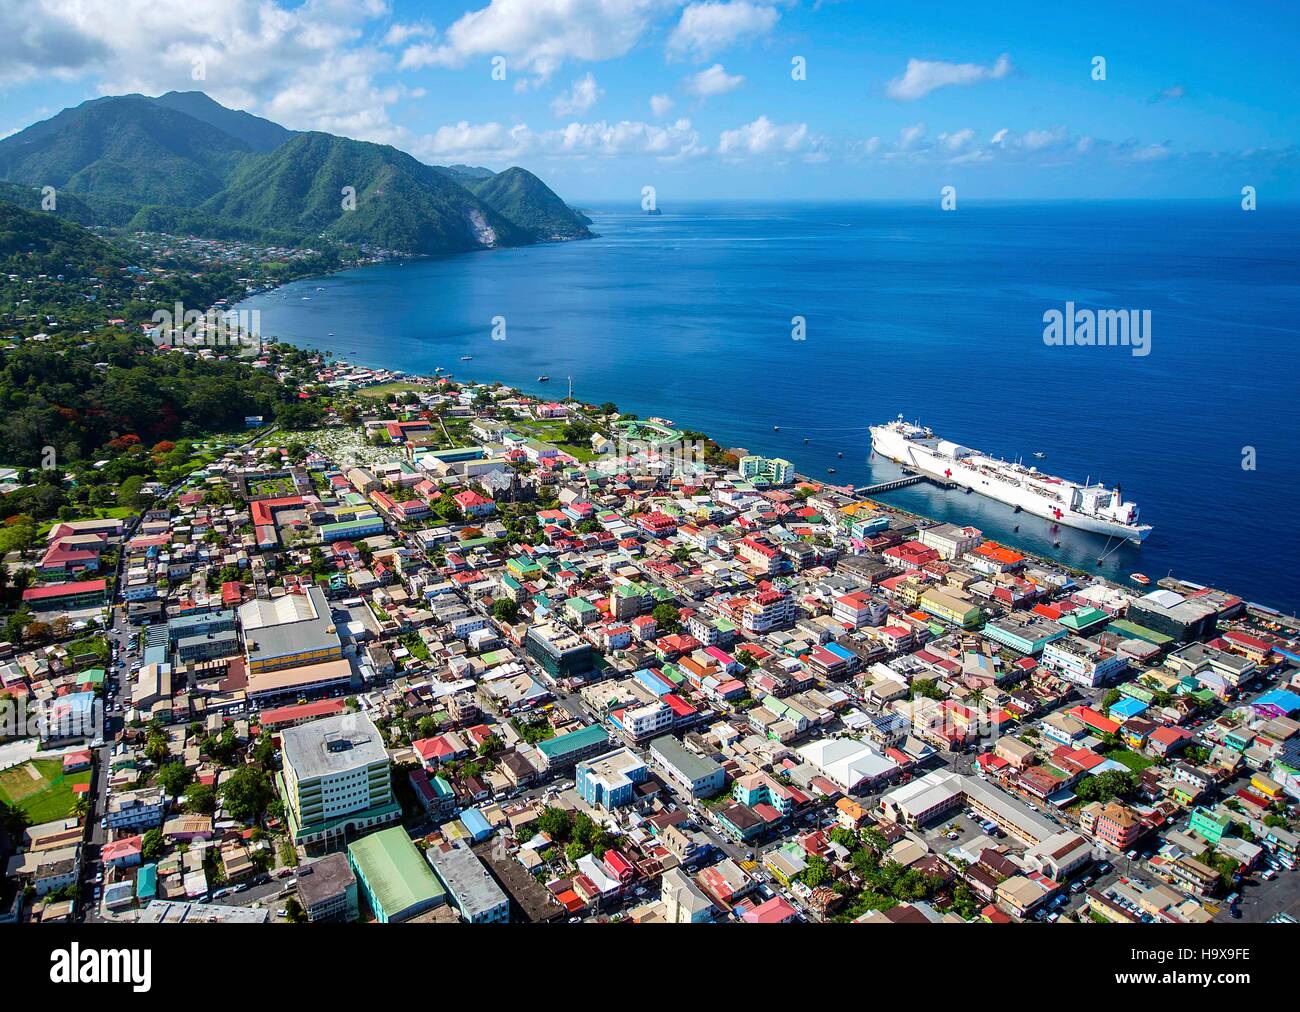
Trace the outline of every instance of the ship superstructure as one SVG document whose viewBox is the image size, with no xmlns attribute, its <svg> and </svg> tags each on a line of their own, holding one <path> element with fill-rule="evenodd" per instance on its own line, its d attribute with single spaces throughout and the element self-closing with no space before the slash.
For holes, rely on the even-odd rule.
<svg viewBox="0 0 1300 1012">
<path fill-rule="evenodd" d="M 1037 468 L 988 456 L 981 452 L 939 437 L 930 428 L 904 421 L 901 416 L 896 421 L 870 427 L 873 451 L 903 466 L 978 493 L 1054 523 L 1141 543 L 1151 531 L 1151 526 L 1140 523 L 1138 505 L 1124 501 L 1121 489 L 1097 483 L 1082 483 L 1042 473 Z"/>
</svg>

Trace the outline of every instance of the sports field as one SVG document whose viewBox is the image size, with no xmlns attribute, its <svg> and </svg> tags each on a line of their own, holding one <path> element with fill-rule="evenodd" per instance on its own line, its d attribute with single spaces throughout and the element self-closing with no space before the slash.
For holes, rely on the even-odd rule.
<svg viewBox="0 0 1300 1012">
<path fill-rule="evenodd" d="M 0 799 L 24 812 L 29 824 L 39 824 L 71 815 L 76 796 L 73 785 L 90 783 L 91 771 L 87 770 L 65 776 L 62 771 L 62 758 L 34 759 L 0 773 Z"/>
</svg>

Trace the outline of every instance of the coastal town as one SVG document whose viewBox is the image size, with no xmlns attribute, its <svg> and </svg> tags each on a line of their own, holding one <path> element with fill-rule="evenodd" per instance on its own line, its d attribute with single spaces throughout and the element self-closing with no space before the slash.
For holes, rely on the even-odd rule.
<svg viewBox="0 0 1300 1012">
<path fill-rule="evenodd" d="M 792 462 L 718 444 L 669 420 L 440 374 L 412 377 L 302 352 L 292 361 L 266 350 L 254 365 L 315 404 L 311 427 L 289 428 L 249 415 L 244 431 L 190 446 L 184 464 L 142 488 L 138 508 L 65 510 L 5 558 L 5 573 L 30 572 L 0 654 L 0 795 L 6 840 L 0 923 L 541 922 L 1185 923 L 1290 921 L 1300 915 L 1300 627 L 1231 593 L 1168 578 L 1140 591 L 891 506 L 888 499 L 802 476 Z M 158 353 L 214 357 L 208 348 Z"/>
</svg>

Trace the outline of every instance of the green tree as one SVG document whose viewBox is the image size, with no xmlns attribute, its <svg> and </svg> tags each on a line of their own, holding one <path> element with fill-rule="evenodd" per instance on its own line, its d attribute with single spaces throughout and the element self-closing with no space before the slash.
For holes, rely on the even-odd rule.
<svg viewBox="0 0 1300 1012">
<path fill-rule="evenodd" d="M 511 625 L 518 621 L 520 606 L 512 599 L 508 598 L 499 598 L 493 602 L 493 616 L 498 620 Z"/>
<path fill-rule="evenodd" d="M 185 789 L 184 794 L 183 806 L 184 810 L 192 814 L 210 815 L 215 812 L 216 804 L 216 793 L 213 786 L 199 782 L 193 782 Z"/>
<path fill-rule="evenodd" d="M 144 833 L 142 840 L 142 860 L 146 862 L 155 861 L 162 856 L 164 848 L 164 840 L 161 828 L 155 827 Z"/>
<path fill-rule="evenodd" d="M 653 607 L 652 616 L 660 633 L 665 634 L 671 634 L 677 632 L 680 628 L 680 617 L 678 608 L 670 602 L 663 602 Z"/>
<path fill-rule="evenodd" d="M 159 784 L 169 796 L 174 797 L 186 789 L 193 779 L 193 775 L 190 769 L 181 760 L 163 764 L 158 770 L 157 779 Z"/>
<path fill-rule="evenodd" d="M 252 764 L 241 766 L 230 775 L 222 785 L 221 794 L 226 810 L 231 817 L 246 823 L 259 819 L 274 796 L 270 781 L 263 769 Z"/>
</svg>

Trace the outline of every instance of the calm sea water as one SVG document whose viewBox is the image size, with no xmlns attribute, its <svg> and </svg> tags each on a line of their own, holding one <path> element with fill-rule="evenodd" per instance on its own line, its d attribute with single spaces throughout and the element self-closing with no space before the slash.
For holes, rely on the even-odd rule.
<svg viewBox="0 0 1300 1012">
<path fill-rule="evenodd" d="M 963 204 L 958 212 L 899 205 L 693 205 L 649 216 L 607 206 L 591 209 L 597 240 L 370 267 L 291 285 L 243 304 L 261 310 L 263 332 L 361 364 L 503 382 L 562 397 L 571 375 L 575 395 L 707 432 L 723 444 L 789 458 L 803 474 L 859 484 L 898 474 L 888 461 L 871 460 L 867 426 L 902 414 L 968 445 L 1071 477 L 1119 482 L 1155 529 L 1143 547 L 1124 546 L 1096 563 L 1115 543 L 1066 528 L 1054 536 L 1045 523 L 979 497 L 922 485 L 886 494 L 897 505 L 943 519 L 974 523 L 990 536 L 1122 579 L 1134 571 L 1213 584 L 1292 613 L 1298 605 L 1295 458 L 1299 444 L 1300 208 L 1243 211 L 1224 203 Z M 1067 302 L 1094 309 L 1150 309 L 1152 352 L 1143 358 L 1122 347 L 1047 347 L 1042 314 Z M 794 316 L 806 319 L 805 340 L 791 339 Z M 492 340 L 493 317 L 505 318 L 505 341 Z M 1242 468 L 1246 447 L 1254 447 L 1255 470 Z"/>
</svg>

